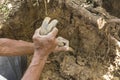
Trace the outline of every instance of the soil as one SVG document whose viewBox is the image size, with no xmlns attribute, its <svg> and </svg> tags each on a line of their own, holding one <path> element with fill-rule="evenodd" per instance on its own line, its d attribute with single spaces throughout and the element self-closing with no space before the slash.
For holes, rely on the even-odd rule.
<svg viewBox="0 0 120 80">
<path fill-rule="evenodd" d="M 43 1 L 36 2 L 38 1 L 36 0 L 29 1 L 23 0 L 17 0 L 13 1 L 11 0 L 14 8 L 10 11 L 9 16 L 9 17 L 6 21 L 1 23 L 2 27 L 0 30 L 0 37 L 5 37 L 13 39 L 29 41 L 32 41 L 32 36 L 34 32 L 41 24 L 44 18 L 47 16 L 58 19 L 59 21 L 57 27 L 59 30 L 58 36 L 62 36 L 70 41 L 70 46 L 75 50 L 72 54 L 72 52 L 62 52 L 54 53 L 49 56 L 48 61 L 45 66 L 42 74 L 40 80 L 104 80 L 103 76 L 107 71 L 110 64 L 114 61 L 115 55 L 115 45 L 113 41 L 109 39 L 109 34 L 113 35 L 116 39 L 120 40 L 119 35 L 120 37 L 120 32 L 119 23 L 111 23 L 106 25 L 106 27 L 101 30 L 100 30 L 96 27 L 88 22 L 85 21 L 82 16 L 77 16 L 72 12 L 63 4 L 59 3 L 55 0 L 51 1 L 47 5 L 47 9 L 45 9 L 45 5 Z M 112 15 L 118 17 L 120 17 L 119 12 L 120 14 L 120 9 L 119 11 L 120 5 L 116 3 L 120 2 L 119 0 L 107 0 L 109 1 L 103 0 L 103 7 Z M 120 80 L 120 74 L 116 73 L 114 76 L 113 80 Z"/>
</svg>

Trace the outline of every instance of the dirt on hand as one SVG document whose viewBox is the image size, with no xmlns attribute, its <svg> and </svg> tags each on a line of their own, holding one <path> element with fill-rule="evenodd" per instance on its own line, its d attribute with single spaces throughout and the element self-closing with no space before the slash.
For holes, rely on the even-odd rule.
<svg viewBox="0 0 120 80">
<path fill-rule="evenodd" d="M 34 0 L 30 1 L 22 0 L 17 0 L 13 1 L 11 0 L 12 8 L 10 11 L 9 16 L 4 23 L 1 23 L 3 27 L 1 28 L 0 29 L 0 36 L 9 38 L 25 40 L 26 41 L 32 41 L 32 36 L 34 32 L 41 24 L 43 20 L 46 16 L 48 16 L 54 19 L 55 17 L 59 22 L 57 28 L 59 29 L 59 33 L 58 35 L 63 37 L 70 41 L 70 46 L 76 51 L 72 52 L 64 52 L 54 53 L 50 55 L 48 61 L 50 63 L 46 63 L 42 75 L 40 79 L 43 80 L 105 80 L 103 76 L 107 73 L 109 65 L 113 63 L 116 55 L 115 54 L 116 49 L 115 44 L 115 42 L 110 39 L 109 35 L 115 36 L 114 37 L 118 40 L 120 40 L 120 36 L 119 34 L 120 32 L 119 23 L 110 23 L 106 24 L 104 28 L 100 30 L 95 26 L 87 21 L 86 19 L 81 16 L 76 15 L 76 14 L 68 9 L 64 3 L 65 2 L 59 2 L 55 0 L 50 0 L 50 2 L 46 4 L 44 1 Z M 103 1 L 103 8 L 104 8 L 113 16 L 119 17 L 120 15 L 119 14 L 120 12 L 116 13 L 115 11 L 116 11 L 120 8 L 117 3 L 119 3 L 120 1 L 118 0 L 108 0 L 108 3 L 107 1 Z M 80 0 L 81 3 L 98 5 L 102 5 L 100 4 L 96 4 L 96 2 L 94 1 L 99 1 L 101 0 L 84 0 L 86 1 Z M 119 80 L 120 79 L 118 71 L 116 71 L 111 73 L 115 76 L 111 79 L 115 80 Z M 114 3 L 115 4 L 110 3 L 113 1 Z M 112 8 L 110 7 L 112 4 Z"/>
</svg>

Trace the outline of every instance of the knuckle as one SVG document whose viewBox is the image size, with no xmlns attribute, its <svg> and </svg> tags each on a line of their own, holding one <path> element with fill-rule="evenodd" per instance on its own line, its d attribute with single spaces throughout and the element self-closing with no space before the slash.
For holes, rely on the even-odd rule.
<svg viewBox="0 0 120 80">
<path fill-rule="evenodd" d="M 56 27 L 56 32 L 58 32 L 58 29 Z"/>
<path fill-rule="evenodd" d="M 35 39 L 35 36 L 33 36 L 32 39 Z"/>
<path fill-rule="evenodd" d="M 52 37 L 48 39 L 49 42 L 53 42 L 54 41 L 54 37 L 53 39 Z"/>
<path fill-rule="evenodd" d="M 35 40 L 39 39 L 39 37 L 37 36 L 33 36 L 32 39 Z"/>
</svg>

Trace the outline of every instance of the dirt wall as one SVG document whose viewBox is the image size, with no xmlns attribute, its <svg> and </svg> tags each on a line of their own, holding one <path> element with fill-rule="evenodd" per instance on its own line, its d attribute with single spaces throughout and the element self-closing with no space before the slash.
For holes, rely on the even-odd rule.
<svg viewBox="0 0 120 80">
<path fill-rule="evenodd" d="M 48 2 L 50 3 L 45 4 L 44 1 L 30 0 L 32 1 L 22 0 L 24 1 L 18 0 L 15 1 L 12 1 L 13 8 L 10 12 L 8 17 L 9 17 L 6 21 L 2 23 L 3 26 L 1 30 L 0 28 L 1 33 L 0 37 L 5 37 L 15 39 L 19 39 L 27 41 L 32 41 L 32 36 L 36 28 L 40 27 L 40 26 L 44 18 L 47 16 L 58 19 L 59 21 L 57 28 L 59 29 L 59 33 L 58 36 L 62 36 L 70 41 L 70 46 L 76 51 L 74 52 L 64 52 L 54 53 L 49 56 L 48 63 L 46 63 L 46 64 L 41 77 L 41 80 L 103 80 L 103 75 L 107 72 L 107 68 L 109 65 L 109 63 L 113 61 L 115 56 L 114 51 L 115 53 L 115 48 L 113 43 L 112 43 L 108 37 L 108 33 L 113 35 L 117 38 L 119 38 L 118 34 L 119 32 L 119 28 L 115 27 L 114 27 L 114 25 L 119 26 L 119 24 L 112 24 L 113 26 L 110 26 L 111 24 L 106 25 L 111 27 L 107 28 L 109 29 L 105 28 L 101 30 L 91 24 L 88 24 L 89 22 L 86 23 L 82 16 L 77 16 L 67 8 L 65 4 L 62 4 L 62 3 L 55 0 Z M 47 8 L 44 8 L 46 4 Z"/>
</svg>

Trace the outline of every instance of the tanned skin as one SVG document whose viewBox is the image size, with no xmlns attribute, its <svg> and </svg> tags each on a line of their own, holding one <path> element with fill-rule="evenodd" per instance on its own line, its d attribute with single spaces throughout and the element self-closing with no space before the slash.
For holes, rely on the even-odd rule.
<svg viewBox="0 0 120 80">
<path fill-rule="evenodd" d="M 1 38 L 0 41 L 0 56 L 16 56 L 27 55 L 32 54 L 34 53 L 32 61 L 26 72 L 23 77 L 22 80 L 39 80 L 40 75 L 47 59 L 50 53 L 53 52 L 64 51 L 68 51 L 68 47 L 64 46 L 65 47 L 58 47 L 56 42 L 56 38 L 55 38 L 57 34 L 58 30 L 55 28 L 54 30 L 47 35 L 39 35 L 39 29 L 37 30 L 36 31 L 33 37 L 33 44 L 32 42 L 28 42 L 20 40 L 14 40 L 5 38 Z"/>
<path fill-rule="evenodd" d="M 15 40 L 4 38 L 0 38 L 0 56 L 14 56 L 27 55 L 34 53 L 34 48 L 33 43 L 20 40 Z"/>
<path fill-rule="evenodd" d="M 39 33 L 39 29 L 37 30 L 36 31 L 33 37 L 34 47 L 34 51 L 35 49 L 32 61 L 29 66 L 27 70 L 22 79 L 23 80 L 39 80 L 40 75 L 42 71 L 48 57 L 50 53 L 54 51 L 56 49 L 57 45 L 56 37 L 58 30 L 57 28 L 54 28 L 52 32 L 51 32 L 47 35 L 41 36 Z"/>
<path fill-rule="evenodd" d="M 72 49 L 68 46 L 68 44 L 64 45 L 66 46 L 61 46 L 60 48 L 59 44 L 59 40 L 57 43 L 58 38 L 57 40 L 56 36 L 58 32 L 58 29 L 56 28 L 54 28 L 51 32 L 46 35 L 40 35 L 40 28 L 36 30 L 34 35 L 33 36 L 33 44 L 32 42 L 28 42 L 20 40 L 14 40 L 5 38 L 1 38 L 0 41 L 0 56 L 15 56 L 28 55 L 34 53 L 33 56 L 33 58 L 27 70 L 22 79 L 23 80 L 39 80 L 39 78 L 44 66 L 49 55 L 50 54 L 53 52 L 64 51 L 68 51 Z M 56 23 L 54 22 L 53 24 L 53 20 L 50 24 L 49 21 L 50 21 L 50 18 L 46 18 L 42 25 L 43 25 L 43 26 L 48 28 L 53 26 L 54 27 Z M 48 26 L 48 22 L 49 24 Z"/>
<path fill-rule="evenodd" d="M 5 38 L 0 38 L 0 56 L 18 56 L 25 55 L 29 55 L 34 53 L 34 43 L 30 42 L 28 42 L 20 40 L 16 40 Z M 64 51 L 68 51 L 68 48 L 66 46 L 62 47 L 59 47 L 57 46 L 54 51 L 55 52 Z"/>
</svg>

